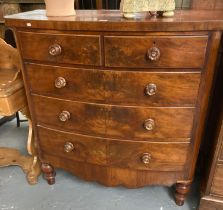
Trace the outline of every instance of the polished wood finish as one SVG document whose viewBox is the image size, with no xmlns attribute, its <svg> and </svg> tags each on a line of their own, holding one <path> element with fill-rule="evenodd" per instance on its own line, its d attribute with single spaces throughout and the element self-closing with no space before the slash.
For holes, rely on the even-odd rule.
<svg viewBox="0 0 223 210">
<path fill-rule="evenodd" d="M 176 200 L 177 205 L 182 206 L 184 204 L 185 198 L 187 195 L 190 189 L 191 184 L 190 180 L 189 182 L 178 182 L 176 185 L 175 198 L 175 202 Z"/>
<path fill-rule="evenodd" d="M 185 165 L 189 148 L 189 143 L 167 143 L 141 142 L 119 141 L 110 141 L 108 146 L 109 150 L 108 154 L 109 160 L 110 165 L 114 167 L 123 168 L 128 168 L 133 169 L 155 171 L 181 171 L 185 169 Z M 149 154 L 150 158 L 148 165 L 144 163 L 143 160 L 145 154 Z"/>
<path fill-rule="evenodd" d="M 77 132 L 82 134 L 106 136 L 112 138 L 136 140 L 142 140 L 146 141 L 152 138 L 162 139 L 158 141 L 170 141 L 168 138 L 174 137 L 179 139 L 179 141 L 187 141 L 189 140 L 184 138 L 190 138 L 193 120 L 194 110 L 193 108 L 157 108 L 123 107 L 116 106 L 84 103 L 60 100 L 39 96 L 33 96 L 33 103 L 39 106 L 34 106 L 34 110 L 37 124 L 47 125 L 53 128 L 72 132 Z M 144 122 L 149 118 L 154 119 L 155 123 L 154 130 L 149 131 L 144 128 Z M 64 121 L 59 119 L 60 114 L 65 111 L 70 112 L 70 118 Z"/>
<path fill-rule="evenodd" d="M 55 182 L 55 178 L 56 174 L 53 167 L 49 164 L 47 163 L 42 163 L 41 168 L 44 173 L 44 177 L 47 181 L 49 185 L 53 185 Z"/>
<path fill-rule="evenodd" d="M 47 129 L 43 127 L 39 127 L 38 129 L 38 133 L 40 138 L 40 146 L 42 150 L 43 151 L 51 155 L 58 156 L 65 159 L 69 159 L 75 161 L 86 162 L 101 165 L 106 165 L 107 163 L 106 148 L 107 150 L 107 142 L 102 139 L 89 136 L 85 136 L 83 135 L 56 131 L 51 129 Z M 64 147 L 68 142 L 73 144 L 73 148 L 70 152 L 64 151 Z"/>
<path fill-rule="evenodd" d="M 195 105 L 197 97 L 201 74 L 200 72 L 177 72 L 173 71 L 163 72 L 157 72 L 121 71 L 101 70 L 70 68 L 52 66 L 26 63 L 27 74 L 29 78 L 29 82 L 32 93 L 64 99 L 70 100 L 91 102 L 107 104 L 128 105 L 158 106 L 183 106 L 187 107 Z M 146 89 L 149 84 L 153 84 L 156 85 L 156 92 L 149 96 Z M 55 82 L 58 78 L 62 78 L 66 84 L 59 88 L 55 88 Z M 45 75 L 45 80 L 41 79 L 43 74 Z"/>
<path fill-rule="evenodd" d="M 154 36 L 156 37 L 148 36 L 136 36 L 132 37 L 122 36 L 105 36 L 104 40 L 105 50 L 105 66 L 112 67 L 145 68 L 203 68 L 206 50 L 208 38 L 207 36 L 190 37 L 182 36 L 184 37 L 166 36 Z M 151 48 L 155 48 L 156 49 L 154 58 L 149 56 Z M 173 46 L 170 49 L 169 46 Z"/>
<path fill-rule="evenodd" d="M 91 36 L 86 35 L 56 34 L 39 33 L 39 34 L 27 32 L 20 32 L 18 36 L 21 41 L 22 47 L 22 51 L 24 59 L 29 59 L 39 61 L 46 61 L 56 63 L 82 64 L 87 65 L 96 65 L 100 66 L 101 62 L 100 53 L 100 37 L 91 35 Z M 37 49 L 36 48 L 40 49 L 33 54 L 33 49 Z M 37 44 L 41 42 L 41 45 Z"/>
<path fill-rule="evenodd" d="M 6 23 L 15 29 L 23 63 L 23 70 L 30 109 L 35 126 L 36 136 L 38 140 L 40 157 L 44 167 L 42 169 L 50 183 L 54 183 L 54 176 L 53 167 L 65 169 L 86 180 L 97 181 L 108 186 L 123 185 L 127 187 L 138 187 L 155 184 L 171 186 L 176 183 L 176 203 L 182 206 L 194 175 L 195 167 L 205 123 L 215 70 L 216 61 L 223 27 L 223 13 L 208 11 L 177 11 L 173 18 L 157 18 L 145 17 L 135 20 L 124 20 L 118 11 L 77 11 L 77 16 L 62 18 L 46 18 L 41 10 L 8 17 Z M 59 58 L 65 50 L 53 44 L 64 44 L 55 42 L 47 43 L 54 37 L 64 37 L 63 42 L 69 37 L 85 37 L 86 43 L 77 43 L 78 47 L 85 45 L 91 36 L 99 41 L 91 43 L 91 47 L 97 49 L 95 57 L 97 62 L 91 62 L 94 58 L 84 60 L 81 54 L 79 60 L 71 59 L 73 52 L 64 60 Z M 33 40 L 38 41 L 32 46 L 39 50 L 28 49 L 24 50 L 26 40 L 31 43 L 30 37 L 23 34 L 32 34 Z M 57 60 L 48 60 L 48 46 L 53 46 L 52 54 L 56 54 Z M 46 41 L 37 37 L 46 35 Z M 75 150 L 75 144 L 79 145 L 76 155 Z M 68 52 L 72 49 L 67 43 Z"/>
<path fill-rule="evenodd" d="M 147 16 L 143 18 L 140 18 L 140 21 L 128 20 L 124 19 L 119 11 L 115 11 L 101 10 L 96 12 L 93 10 L 76 10 L 76 16 L 64 17 L 47 17 L 44 10 L 40 10 L 35 12 L 27 12 L 22 15 L 17 14 L 9 16 L 6 16 L 6 24 L 12 27 L 28 28 L 28 30 L 33 29 L 70 30 L 84 31 L 86 32 L 91 31 L 124 32 L 167 32 L 176 32 L 185 31 L 189 32 L 194 31 L 198 31 L 221 30 L 223 27 L 222 18 L 223 20 L 223 15 L 221 10 L 207 10 L 176 10 L 174 17 L 168 18 L 151 18 L 151 16 Z M 64 24 L 66 20 L 70 24 Z"/>
</svg>

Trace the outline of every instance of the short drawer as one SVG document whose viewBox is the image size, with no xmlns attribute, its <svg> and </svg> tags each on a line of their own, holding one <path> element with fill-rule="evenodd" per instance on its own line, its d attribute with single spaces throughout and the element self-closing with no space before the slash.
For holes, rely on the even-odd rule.
<svg viewBox="0 0 223 210">
<path fill-rule="evenodd" d="M 216 166 L 216 170 L 214 175 L 211 189 L 211 194 L 222 196 L 223 196 L 223 165 L 220 165 L 220 164 Z"/>
<path fill-rule="evenodd" d="M 169 171 L 180 171 L 184 169 L 187 160 L 187 156 L 189 151 L 189 144 L 187 143 L 182 144 L 174 143 L 156 143 L 138 142 L 110 141 L 109 144 L 108 160 L 110 165 L 123 168 L 127 168 L 143 170 Z"/>
<path fill-rule="evenodd" d="M 47 154 L 59 157 L 66 159 L 69 159 L 77 161 L 85 162 L 102 165 L 106 165 L 106 141 L 99 139 L 95 139 L 90 137 L 62 132 L 44 128 L 42 127 L 38 127 L 39 144 L 42 151 Z"/>
<path fill-rule="evenodd" d="M 204 65 L 206 51 L 208 40 L 208 36 L 142 36 L 104 36 L 105 56 L 105 65 L 109 67 L 121 67 L 144 68 L 202 68 Z"/>
<path fill-rule="evenodd" d="M 57 63 L 77 64 L 99 66 L 101 65 L 100 40 L 100 36 L 94 35 L 84 35 L 62 34 L 35 33 L 29 32 L 19 32 L 18 35 L 21 46 L 21 50 L 23 59 L 27 59 L 41 61 Z"/>
<path fill-rule="evenodd" d="M 109 104 L 126 105 L 155 106 L 194 106 L 196 103 L 201 74 L 197 72 L 138 72 L 124 71 L 92 70 L 57 67 L 53 67 L 45 65 L 25 64 L 25 66 L 28 78 L 27 79 L 32 92 L 37 94 L 65 99 L 81 101 L 105 103 Z"/>
<path fill-rule="evenodd" d="M 111 138 L 135 140 L 138 141 L 143 140 L 148 141 L 154 138 L 163 139 L 161 141 L 169 141 L 168 138 L 179 138 L 179 141 L 190 141 L 184 138 L 191 138 L 191 133 L 193 122 L 194 108 L 156 108 L 134 107 L 125 107 L 105 105 L 67 101 L 65 101 L 46 97 L 32 96 L 37 123 L 41 125 L 46 125 L 56 129 L 90 135 L 94 135 L 105 136 Z"/>
</svg>

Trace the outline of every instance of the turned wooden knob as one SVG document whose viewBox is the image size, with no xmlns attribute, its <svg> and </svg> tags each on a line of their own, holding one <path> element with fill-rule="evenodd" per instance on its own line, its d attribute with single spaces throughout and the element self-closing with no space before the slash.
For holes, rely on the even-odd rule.
<svg viewBox="0 0 223 210">
<path fill-rule="evenodd" d="M 69 120 L 71 116 L 69 112 L 67 111 L 62 111 L 59 115 L 59 119 L 61 122 L 65 122 Z"/>
<path fill-rule="evenodd" d="M 156 84 L 151 84 L 153 83 L 149 84 L 146 86 L 145 91 L 146 95 L 147 95 L 151 96 L 156 94 L 157 90 L 157 88 Z"/>
<path fill-rule="evenodd" d="M 159 60 L 161 54 L 159 48 L 155 47 L 151 47 L 147 52 L 147 56 L 150 61 L 155 61 Z"/>
<path fill-rule="evenodd" d="M 55 87 L 59 89 L 65 87 L 67 83 L 66 82 L 65 78 L 61 77 L 57 77 L 59 78 L 56 78 L 55 83 Z"/>
<path fill-rule="evenodd" d="M 146 165 L 150 164 L 151 156 L 152 155 L 148 153 L 144 153 L 141 158 L 142 163 L 146 164 Z"/>
<path fill-rule="evenodd" d="M 149 119 L 145 120 L 144 124 L 144 128 L 149 131 L 152 131 L 154 129 L 155 125 L 155 121 L 152 119 Z"/>
<path fill-rule="evenodd" d="M 62 49 L 60 45 L 58 44 L 54 44 L 50 46 L 49 49 L 49 54 L 52 56 L 57 56 L 61 54 L 62 53 Z"/>
<path fill-rule="evenodd" d="M 64 151 L 68 153 L 72 152 L 74 149 L 74 145 L 70 142 L 66 142 L 64 146 Z"/>
</svg>

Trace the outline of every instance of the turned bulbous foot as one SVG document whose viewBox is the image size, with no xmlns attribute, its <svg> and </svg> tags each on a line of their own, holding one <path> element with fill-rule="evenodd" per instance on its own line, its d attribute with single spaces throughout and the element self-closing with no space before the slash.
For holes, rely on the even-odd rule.
<svg viewBox="0 0 223 210">
<path fill-rule="evenodd" d="M 44 175 L 44 179 L 46 179 L 49 185 L 53 185 L 55 182 L 55 176 L 56 174 L 54 170 L 53 166 L 50 166 L 52 165 L 46 163 L 42 163 L 41 168 Z"/>
<path fill-rule="evenodd" d="M 186 182 L 184 183 L 178 183 L 176 184 L 175 195 L 175 201 L 178 206 L 183 206 L 187 195 L 190 190 L 191 184 L 191 182 Z"/>
</svg>

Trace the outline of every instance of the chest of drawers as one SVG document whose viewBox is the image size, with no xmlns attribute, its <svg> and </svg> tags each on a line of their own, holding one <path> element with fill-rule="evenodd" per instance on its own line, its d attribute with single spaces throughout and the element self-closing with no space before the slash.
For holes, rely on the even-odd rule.
<svg viewBox="0 0 223 210">
<path fill-rule="evenodd" d="M 35 129 L 42 169 L 49 184 L 53 184 L 55 180 L 54 168 L 62 168 L 86 180 L 99 182 L 107 186 L 123 185 L 130 188 L 141 187 L 147 185 L 164 185 L 169 186 L 176 184 L 175 200 L 178 205 L 183 205 L 187 193 L 192 182 L 207 110 L 215 68 L 216 59 L 223 26 L 223 15 L 221 11 L 214 13 L 210 11 L 177 11 L 175 18 L 165 19 L 147 17 L 135 20 L 125 20 L 118 11 L 77 11 L 77 17 L 53 18 L 47 18 L 44 11 L 35 11 L 6 17 L 6 22 L 15 32 L 23 64 L 23 72 L 28 99 Z"/>
</svg>

